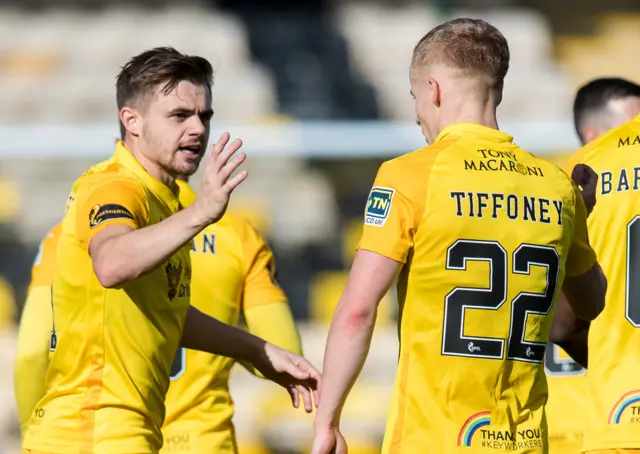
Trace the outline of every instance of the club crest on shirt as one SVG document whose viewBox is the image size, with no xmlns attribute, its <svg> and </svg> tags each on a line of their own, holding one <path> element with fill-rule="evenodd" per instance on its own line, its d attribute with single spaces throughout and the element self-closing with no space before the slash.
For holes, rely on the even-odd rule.
<svg viewBox="0 0 640 454">
<path fill-rule="evenodd" d="M 89 214 L 89 224 L 91 229 L 109 220 L 120 219 L 129 219 L 133 220 L 134 218 L 133 214 L 126 208 L 117 204 L 108 204 L 104 205 L 96 204 L 92 208 Z"/>
<path fill-rule="evenodd" d="M 376 226 L 380 227 L 384 225 L 389 214 L 395 189 L 377 186 L 372 188 L 369 197 L 366 208 L 365 217 L 365 225 Z"/>
<path fill-rule="evenodd" d="M 165 266 L 165 271 L 167 276 L 168 288 L 168 296 L 171 301 L 176 296 L 182 271 L 182 265 L 180 264 L 177 266 L 173 265 L 169 260 Z"/>
</svg>

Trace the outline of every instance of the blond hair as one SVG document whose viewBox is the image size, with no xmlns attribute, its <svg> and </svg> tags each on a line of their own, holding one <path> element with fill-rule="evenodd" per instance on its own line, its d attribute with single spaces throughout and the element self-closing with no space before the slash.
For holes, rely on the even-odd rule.
<svg viewBox="0 0 640 454">
<path fill-rule="evenodd" d="M 478 19 L 461 18 L 446 22 L 436 27 L 429 32 L 419 41 L 414 50 L 412 64 L 414 68 L 432 64 L 440 64 L 463 71 L 466 76 L 481 78 L 492 88 L 501 90 L 509 67 L 510 54 L 507 41 L 499 30 L 485 21 Z"/>
</svg>

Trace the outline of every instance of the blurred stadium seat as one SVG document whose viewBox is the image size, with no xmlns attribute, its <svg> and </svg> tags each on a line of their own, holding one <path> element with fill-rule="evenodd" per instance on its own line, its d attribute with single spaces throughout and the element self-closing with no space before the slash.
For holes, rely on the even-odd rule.
<svg viewBox="0 0 640 454">
<path fill-rule="evenodd" d="M 0 107 L 0 121 L 27 122 L 71 122 L 112 121 L 116 118 L 115 101 L 115 77 L 120 68 L 132 55 L 155 46 L 172 46 L 183 52 L 198 54 L 210 59 L 216 71 L 215 89 L 216 119 L 224 121 L 246 121 L 272 114 L 275 110 L 274 88 L 269 74 L 250 61 L 246 33 L 243 23 L 233 16 L 219 12 L 213 13 L 197 8 L 181 7 L 154 12 L 133 8 L 112 8 L 99 12 L 79 12 L 71 10 L 49 10 L 35 14 L 10 10 L 0 10 L 0 37 L 4 37 L 0 46 L 0 84 L 3 88 L 3 103 Z"/>
<path fill-rule="evenodd" d="M 595 33 L 591 36 L 563 36 L 558 38 L 557 46 L 559 65 L 571 73 L 574 87 L 596 77 L 613 76 L 627 78 L 636 82 L 640 82 L 640 61 L 633 56 L 640 43 L 640 14 L 627 13 L 605 15 L 600 18 Z"/>
</svg>

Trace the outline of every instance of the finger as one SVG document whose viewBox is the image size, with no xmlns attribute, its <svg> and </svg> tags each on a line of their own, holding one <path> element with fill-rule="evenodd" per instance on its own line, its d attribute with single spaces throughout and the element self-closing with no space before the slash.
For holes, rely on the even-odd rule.
<svg viewBox="0 0 640 454">
<path fill-rule="evenodd" d="M 298 390 L 294 387 L 287 387 L 287 391 L 289 392 L 292 402 L 293 407 L 297 409 L 299 406 L 299 395 Z"/>
<path fill-rule="evenodd" d="M 212 163 L 216 161 L 216 159 L 225 147 L 230 139 L 230 135 L 227 131 L 220 136 L 220 137 L 216 143 L 210 146 L 210 150 L 207 157 L 207 161 Z"/>
<path fill-rule="evenodd" d="M 248 175 L 248 172 L 243 170 L 226 182 L 223 187 L 223 190 L 230 194 L 240 183 L 245 180 Z"/>
<path fill-rule="evenodd" d="M 229 161 L 232 156 L 240 149 L 243 143 L 241 139 L 236 139 L 224 148 L 224 149 L 216 158 L 217 163 L 219 168 L 223 168 Z"/>
<path fill-rule="evenodd" d="M 246 155 L 243 151 L 236 156 L 229 162 L 220 169 L 219 173 L 219 177 L 222 184 L 224 184 L 230 176 L 246 159 Z"/>
<path fill-rule="evenodd" d="M 311 394 L 309 390 L 306 386 L 302 385 L 295 385 L 296 388 L 303 401 L 304 408 L 307 413 L 311 413 L 313 410 L 313 404 Z"/>
<path fill-rule="evenodd" d="M 319 388 L 317 385 L 314 389 L 312 386 L 312 390 L 315 407 L 318 408 L 319 404 Z"/>
</svg>

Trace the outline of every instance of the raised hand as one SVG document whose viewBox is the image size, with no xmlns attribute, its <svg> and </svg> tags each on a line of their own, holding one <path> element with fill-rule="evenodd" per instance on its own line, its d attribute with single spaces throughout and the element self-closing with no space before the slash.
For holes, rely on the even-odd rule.
<svg viewBox="0 0 640 454">
<path fill-rule="evenodd" d="M 575 184 L 581 187 L 581 193 L 587 209 L 587 213 L 590 214 L 596 203 L 596 194 L 598 179 L 598 175 L 592 168 L 585 164 L 577 164 L 573 169 L 571 177 Z"/>
<path fill-rule="evenodd" d="M 314 401 L 317 407 L 318 401 L 317 395 L 320 384 L 320 374 L 305 358 L 266 342 L 262 353 L 258 359 L 253 361 L 253 365 L 268 379 L 284 387 L 289 392 L 294 407 L 298 409 L 301 399 L 306 412 L 313 412 Z"/>
<path fill-rule="evenodd" d="M 243 144 L 239 138 L 227 145 L 230 139 L 229 133 L 225 132 L 220 138 L 217 143 L 213 145 L 205 159 L 201 188 L 199 196 L 193 205 L 201 216 L 204 223 L 209 224 L 217 222 L 225 212 L 232 192 L 247 176 L 247 171 L 242 171 L 232 177 L 233 172 L 243 163 L 247 156 L 242 152 L 233 157 Z"/>
</svg>

